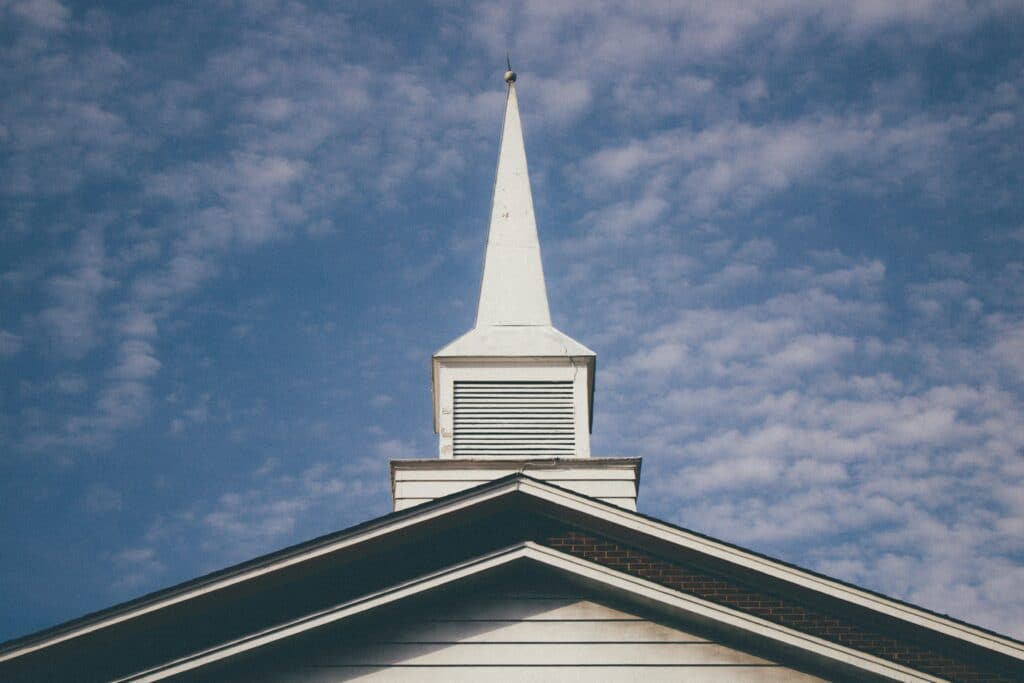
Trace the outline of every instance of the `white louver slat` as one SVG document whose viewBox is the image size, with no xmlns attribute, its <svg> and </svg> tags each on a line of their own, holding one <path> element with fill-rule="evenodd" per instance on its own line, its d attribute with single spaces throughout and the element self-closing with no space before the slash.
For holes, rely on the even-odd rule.
<svg viewBox="0 0 1024 683">
<path fill-rule="evenodd" d="M 454 386 L 454 409 L 453 452 L 456 457 L 492 457 L 496 456 L 569 457 L 575 455 L 575 429 L 573 383 L 568 381 L 455 381 Z"/>
</svg>

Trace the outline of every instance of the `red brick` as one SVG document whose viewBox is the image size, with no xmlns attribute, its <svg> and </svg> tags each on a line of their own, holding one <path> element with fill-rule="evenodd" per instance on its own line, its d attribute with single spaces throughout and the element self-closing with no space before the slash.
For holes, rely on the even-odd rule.
<svg viewBox="0 0 1024 683">
<path fill-rule="evenodd" d="M 575 530 L 551 536 L 543 541 L 549 546 L 608 567 L 643 578 L 697 597 L 755 615 L 770 621 L 944 678 L 957 681 L 1007 683 L 1012 680 L 994 672 L 980 669 L 976 662 L 967 663 L 956 660 L 941 652 L 926 649 L 918 644 L 901 642 L 871 628 L 825 613 L 793 600 L 763 593 L 723 576 L 716 576 L 698 567 L 670 561 Z"/>
</svg>

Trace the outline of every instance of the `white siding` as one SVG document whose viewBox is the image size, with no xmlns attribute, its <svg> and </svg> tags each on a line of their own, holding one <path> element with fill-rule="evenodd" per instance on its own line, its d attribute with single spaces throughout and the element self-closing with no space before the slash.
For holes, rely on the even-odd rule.
<svg viewBox="0 0 1024 683">
<path fill-rule="evenodd" d="M 466 592 L 446 592 L 434 600 L 407 605 L 355 630 L 319 635 L 315 646 L 264 654 L 269 666 L 281 668 L 275 673 L 258 664 L 244 675 L 245 679 L 300 682 L 358 681 L 643 681 L 818 681 L 822 680 L 665 623 L 659 623 L 630 610 L 608 606 L 581 589 L 534 578 L 515 587 L 492 582 Z M 222 670 L 210 679 L 231 680 L 235 676 Z"/>
<path fill-rule="evenodd" d="M 603 458 L 588 459 L 560 460 L 555 466 L 539 466 L 527 460 L 467 463 L 437 460 L 425 462 L 393 461 L 393 482 L 394 510 L 400 510 L 482 484 L 507 475 L 522 472 L 532 477 L 635 511 L 638 486 L 636 463 L 610 464 Z"/>
</svg>

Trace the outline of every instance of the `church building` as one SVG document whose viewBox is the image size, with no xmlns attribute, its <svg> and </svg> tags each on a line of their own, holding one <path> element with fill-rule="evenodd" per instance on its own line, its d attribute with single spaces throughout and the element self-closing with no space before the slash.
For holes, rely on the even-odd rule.
<svg viewBox="0 0 1024 683">
<path fill-rule="evenodd" d="M 438 457 L 390 462 L 394 512 L 0 645 L 0 681 L 633 681 L 1024 681 L 1024 643 L 636 512 L 642 461 L 628 457 L 592 457 L 590 446 L 596 367 L 596 353 L 552 326 L 517 100 L 515 72 L 506 72 L 507 96 L 477 318 L 473 328 L 432 356 L 433 425 L 438 437 Z"/>
</svg>

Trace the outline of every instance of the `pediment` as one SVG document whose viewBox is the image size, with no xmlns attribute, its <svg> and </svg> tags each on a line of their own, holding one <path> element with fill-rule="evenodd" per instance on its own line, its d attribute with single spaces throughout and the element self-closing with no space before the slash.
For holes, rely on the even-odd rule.
<svg viewBox="0 0 1024 683">
<path fill-rule="evenodd" d="M 776 653 L 756 652 L 756 645 L 654 609 L 621 590 L 595 583 L 537 556 L 526 547 L 508 554 L 515 559 L 387 603 L 270 641 L 225 658 L 189 670 L 187 679 L 201 681 L 401 681 L 558 680 L 617 681 L 642 679 L 647 682 L 689 680 L 810 682 L 824 680 L 804 669 L 804 664 L 781 661 Z"/>
<path fill-rule="evenodd" d="M 640 579 L 532 542 L 525 542 L 237 639 L 122 679 L 134 681 L 159 681 L 185 676 L 199 680 L 344 680 L 439 668 L 452 670 L 439 681 L 466 674 L 465 667 L 512 668 L 532 655 L 554 671 L 568 667 L 584 671 L 600 666 L 619 673 L 634 667 L 670 679 L 681 668 L 702 670 L 710 680 L 825 680 L 854 677 L 876 680 L 940 680 L 892 662 Z M 573 642 L 577 647 L 567 648 L 543 642 L 537 634 L 527 648 L 522 640 L 502 641 L 497 631 L 514 621 L 577 620 L 590 614 L 595 621 L 603 620 L 607 638 L 628 637 L 610 624 L 615 620 L 644 619 L 652 624 L 653 641 L 665 636 L 665 628 L 677 632 L 675 647 L 657 645 L 636 649 L 623 645 L 600 647 L 568 627 L 559 634 L 548 633 L 557 643 Z M 436 634 L 438 616 L 457 633 L 443 639 Z M 478 641 L 492 644 L 490 654 L 481 658 Z M 494 643 L 517 643 L 519 647 L 498 647 Z M 576 594 L 565 593 L 565 587 L 575 587 Z M 564 592 L 550 595 L 552 585 Z"/>
<path fill-rule="evenodd" d="M 812 673 L 831 672 L 872 680 L 942 680 L 946 671 L 966 670 L 989 680 L 1015 680 L 1024 675 L 1024 645 L 971 626 L 522 475 L 513 475 L 275 553 L 0 647 L 0 677 L 9 680 L 61 679 L 74 672 L 76 680 L 158 680 L 201 670 L 360 621 L 398 605 L 513 566 L 532 565 L 583 587 L 609 604 L 626 605 L 743 652 Z"/>
</svg>

